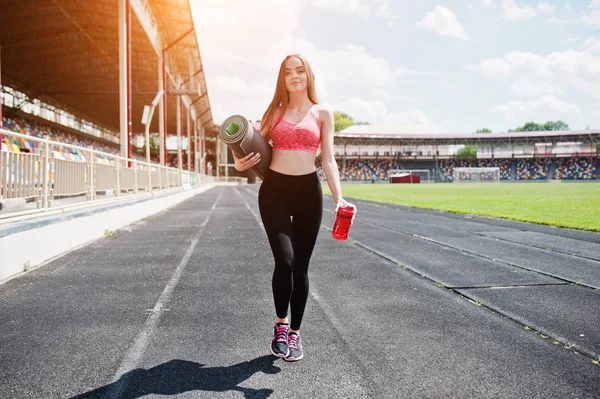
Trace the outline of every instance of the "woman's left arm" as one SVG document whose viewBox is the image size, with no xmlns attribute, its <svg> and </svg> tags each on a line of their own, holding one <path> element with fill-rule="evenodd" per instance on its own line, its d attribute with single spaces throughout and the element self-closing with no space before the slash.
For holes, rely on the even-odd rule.
<svg viewBox="0 0 600 399">
<path fill-rule="evenodd" d="M 319 106 L 319 118 L 321 125 L 321 137 L 322 163 L 323 169 L 326 176 L 327 182 L 333 196 L 335 206 L 337 206 L 339 200 L 343 198 L 340 182 L 338 166 L 334 156 L 334 120 L 333 113 L 329 110 Z"/>
</svg>

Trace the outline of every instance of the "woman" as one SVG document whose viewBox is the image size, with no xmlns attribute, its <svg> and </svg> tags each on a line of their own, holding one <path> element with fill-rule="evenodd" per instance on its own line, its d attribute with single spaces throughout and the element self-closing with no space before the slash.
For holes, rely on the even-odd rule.
<svg viewBox="0 0 600 399">
<path fill-rule="evenodd" d="M 333 112 L 318 104 L 314 83 L 314 75 L 309 64 L 302 56 L 295 54 L 286 57 L 280 67 L 275 94 L 261 121 L 261 135 L 273 144 L 270 168 L 260 188 L 258 200 L 262 220 L 275 260 L 272 286 L 276 312 L 276 319 L 271 346 L 271 353 L 288 361 L 302 360 L 303 350 L 299 331 L 309 292 L 308 267 L 320 227 L 323 208 L 323 198 L 320 183 L 316 173 L 315 157 L 320 144 L 322 150 L 323 168 L 337 208 L 342 205 L 350 205 L 342 197 L 338 168 L 334 156 L 333 147 L 334 125 Z M 234 155 L 235 169 L 242 172 L 260 162 L 260 154 L 251 154 L 241 158 Z M 289 305 L 291 325 L 287 316 Z"/>
</svg>

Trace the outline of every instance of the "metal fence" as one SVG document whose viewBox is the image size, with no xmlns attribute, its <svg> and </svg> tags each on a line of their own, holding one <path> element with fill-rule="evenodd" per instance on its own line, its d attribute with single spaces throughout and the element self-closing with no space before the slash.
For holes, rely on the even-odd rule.
<svg viewBox="0 0 600 399">
<path fill-rule="evenodd" d="M 117 196 L 185 186 L 193 187 L 203 183 L 215 182 L 215 177 L 119 156 L 73 145 L 51 141 L 46 135 L 44 139 L 0 129 L 0 135 L 7 137 L 11 143 L 15 138 L 28 143 L 28 152 L 17 152 L 12 149 L 0 151 L 0 199 L 24 199 L 28 202 L 36 202 L 37 210 L 51 208 L 54 200 L 58 198 L 84 196 L 87 201 L 94 201 L 99 193 L 103 194 L 109 192 Z"/>
</svg>

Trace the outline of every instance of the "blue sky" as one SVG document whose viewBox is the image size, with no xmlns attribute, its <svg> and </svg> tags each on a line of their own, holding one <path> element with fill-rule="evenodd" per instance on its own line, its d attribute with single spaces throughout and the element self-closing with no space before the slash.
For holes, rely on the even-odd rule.
<svg viewBox="0 0 600 399">
<path fill-rule="evenodd" d="M 278 67 L 286 54 L 298 52 L 306 56 L 314 69 L 320 101 L 331 109 L 346 112 L 356 120 L 367 121 L 374 125 L 394 125 L 402 132 L 429 133 L 468 133 L 487 126 L 495 132 L 507 131 L 528 121 L 564 120 L 573 129 L 600 128 L 600 0 L 544 1 L 522 0 L 423 0 L 417 1 L 389 0 L 191 0 L 194 17 L 214 119 L 218 123 L 233 113 L 240 113 L 251 119 L 260 119 L 273 95 Z"/>
</svg>

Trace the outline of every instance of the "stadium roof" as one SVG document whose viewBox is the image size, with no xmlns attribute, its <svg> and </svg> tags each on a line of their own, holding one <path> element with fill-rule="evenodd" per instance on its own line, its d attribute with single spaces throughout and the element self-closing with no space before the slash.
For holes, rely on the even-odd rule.
<svg viewBox="0 0 600 399">
<path fill-rule="evenodd" d="M 393 126 L 353 125 L 335 134 L 335 144 L 360 145 L 477 145 L 486 144 L 509 145 L 530 145 L 538 143 L 551 143 L 580 142 L 594 144 L 600 144 L 600 129 L 565 131 L 508 132 L 504 133 L 471 133 L 467 134 L 413 133 L 401 133 Z"/>
<path fill-rule="evenodd" d="M 99 0 L 89 1 L 67 0 L 3 0 L 0 6 L 0 38 L 2 69 L 2 84 L 12 87 L 26 94 L 32 99 L 38 99 L 118 133 L 120 129 L 119 98 L 119 0 Z M 152 23 L 139 19 L 132 10 L 132 120 L 134 132 L 143 132 L 141 120 L 144 105 L 149 105 L 158 91 L 159 61 L 158 53 L 179 38 L 184 38 L 166 52 L 165 62 L 169 74 L 167 92 L 174 90 L 192 74 L 198 94 L 190 96 L 202 124 L 208 133 L 215 133 L 198 44 L 188 0 L 131 0 L 131 5 L 153 16 Z M 169 96 L 167 102 L 168 134 L 176 133 L 176 96 Z M 158 131 L 158 118 L 155 114 L 150 130 Z M 154 31 L 155 35 L 148 35 L 147 31 Z"/>
</svg>

